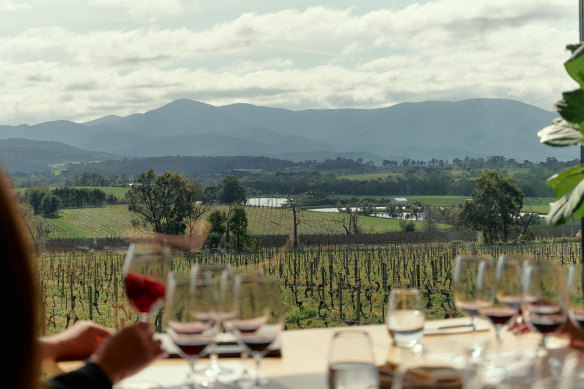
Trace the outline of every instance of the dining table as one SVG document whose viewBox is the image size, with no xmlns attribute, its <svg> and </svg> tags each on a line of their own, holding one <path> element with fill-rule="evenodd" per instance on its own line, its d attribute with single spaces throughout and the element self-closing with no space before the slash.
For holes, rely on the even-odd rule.
<svg viewBox="0 0 584 389">
<path fill-rule="evenodd" d="M 394 347 L 385 325 L 363 325 L 357 326 L 285 330 L 281 332 L 277 348 L 261 360 L 261 376 L 267 379 L 267 388 L 281 389 L 286 388 L 315 389 L 328 388 L 328 365 L 330 344 L 335 331 L 364 331 L 369 335 L 375 362 L 381 372 L 382 381 L 380 388 L 391 387 L 391 383 L 383 383 L 383 368 L 387 366 L 396 366 L 400 364 L 404 354 L 402 349 Z M 486 320 L 479 320 L 477 330 L 473 333 L 469 318 L 462 318 L 426 321 L 424 335 L 420 342 L 424 348 L 440 354 L 444 361 L 450 363 L 466 352 L 471 344 L 492 344 L 496 339 L 492 325 Z M 113 387 L 117 389 L 139 387 L 138 383 L 152 383 L 151 387 L 170 388 L 179 388 L 183 386 L 188 367 L 187 362 L 176 355 L 171 344 L 160 334 L 169 352 L 169 357 L 155 361 L 139 373 L 120 382 Z M 237 383 L 236 377 L 245 370 L 252 375 L 256 363 L 250 358 L 243 359 L 234 352 L 220 356 L 219 363 L 228 370 L 236 372 L 232 378 L 223 378 L 211 386 L 219 388 L 243 387 Z M 520 350 L 526 354 L 537 353 L 541 335 L 531 332 L 515 336 L 511 331 L 503 330 L 501 344 L 516 351 Z M 574 350 L 569 348 L 567 338 L 551 336 L 548 342 L 549 353 L 560 363 L 564 357 Z M 43 367 L 49 376 L 74 369 L 82 365 L 83 361 L 62 361 Z M 209 363 L 209 358 L 203 357 L 196 362 L 199 367 Z"/>
</svg>

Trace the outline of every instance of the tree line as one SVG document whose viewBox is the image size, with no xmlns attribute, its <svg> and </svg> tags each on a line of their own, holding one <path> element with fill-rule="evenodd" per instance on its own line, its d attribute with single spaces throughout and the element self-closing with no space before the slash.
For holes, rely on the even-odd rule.
<svg viewBox="0 0 584 389">
<path fill-rule="evenodd" d="M 62 187 L 54 189 L 40 188 L 29 188 L 25 190 L 24 196 L 23 200 L 31 206 L 35 215 L 50 216 L 56 215 L 58 211 L 64 208 L 98 207 L 104 205 L 105 203 L 112 204 L 118 201 L 116 197 L 101 190 L 96 188 L 92 189 L 88 188 Z"/>
</svg>

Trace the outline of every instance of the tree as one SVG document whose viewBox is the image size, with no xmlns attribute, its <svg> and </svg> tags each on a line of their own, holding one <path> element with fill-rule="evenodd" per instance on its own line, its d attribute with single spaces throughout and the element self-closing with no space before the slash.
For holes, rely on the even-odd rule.
<svg viewBox="0 0 584 389">
<path fill-rule="evenodd" d="M 61 209 L 61 199 L 54 194 L 50 193 L 43 196 L 41 203 L 40 208 L 41 215 L 45 217 L 50 216 L 56 216 L 57 212 Z"/>
<path fill-rule="evenodd" d="M 226 176 L 220 184 L 218 188 L 218 199 L 221 203 L 226 204 L 244 204 L 246 200 L 246 192 L 244 187 L 240 185 L 239 180 L 234 176 Z"/>
<path fill-rule="evenodd" d="M 229 225 L 230 231 L 233 237 L 232 242 L 232 247 L 237 250 L 241 250 L 248 244 L 248 240 L 249 236 L 247 230 L 248 222 L 246 213 L 244 207 L 235 204 L 229 217 Z"/>
<path fill-rule="evenodd" d="M 227 218 L 226 213 L 220 210 L 215 210 L 208 215 L 207 220 L 210 225 L 210 229 L 209 244 L 211 248 L 218 248 L 222 238 L 226 231 L 226 224 Z"/>
<path fill-rule="evenodd" d="M 49 189 L 45 188 L 29 188 L 26 189 L 24 198 L 27 203 L 33 208 L 34 214 L 38 215 L 42 213 L 41 208 L 42 201 L 44 196 L 50 193 Z"/>
<path fill-rule="evenodd" d="M 157 176 L 151 168 L 138 176 L 131 190 L 127 192 L 126 199 L 129 204 L 127 209 L 142 216 L 147 224 L 151 226 L 155 232 L 166 234 L 183 234 L 187 226 L 185 220 L 193 210 L 196 200 L 202 195 L 198 186 L 186 180 L 178 174 L 169 172 Z"/>
<path fill-rule="evenodd" d="M 515 218 L 519 216 L 523 203 L 524 194 L 510 177 L 505 177 L 495 170 L 488 169 L 481 174 L 472 193 L 472 201 L 467 201 L 464 206 L 459 216 L 459 220 L 461 224 L 472 228 L 482 232 L 485 243 L 493 243 L 499 239 L 506 241 L 508 237 L 509 230 L 513 223 Z"/>
</svg>

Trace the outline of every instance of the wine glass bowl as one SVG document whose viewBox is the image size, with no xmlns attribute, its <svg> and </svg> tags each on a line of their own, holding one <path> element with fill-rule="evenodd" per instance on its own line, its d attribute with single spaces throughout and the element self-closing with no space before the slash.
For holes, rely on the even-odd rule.
<svg viewBox="0 0 584 389">
<path fill-rule="evenodd" d="M 458 256 L 455 260 L 455 267 L 452 282 L 452 288 L 455 305 L 460 310 L 467 316 L 471 318 L 473 337 L 476 333 L 476 330 L 481 308 L 485 308 L 493 304 L 485 300 L 479 293 L 483 289 L 477 284 L 481 276 L 478 271 L 484 271 L 488 258 L 472 256 Z M 472 356 L 477 356 L 480 354 L 481 348 L 474 339 L 470 351 Z"/>
<path fill-rule="evenodd" d="M 191 386 L 195 385 L 195 362 L 206 350 L 213 341 L 215 333 L 215 318 L 216 296 L 210 275 L 195 267 L 190 273 L 171 273 L 168 277 L 168 290 L 166 302 L 165 328 L 170 339 L 177 348 L 180 356 L 188 362 L 190 367 L 187 379 L 187 385 Z M 202 377 L 204 383 L 206 378 Z"/>
<path fill-rule="evenodd" d="M 541 347 L 545 352 L 547 336 L 554 333 L 564 325 L 567 319 L 568 293 L 566 282 L 566 277 L 563 270 L 560 265 L 549 262 L 530 263 L 525 267 L 523 276 L 524 280 L 524 290 L 522 306 L 524 320 L 530 328 L 542 334 Z"/>
<path fill-rule="evenodd" d="M 254 383 L 254 387 L 262 387 L 262 382 L 259 375 L 260 361 L 269 352 L 270 346 L 276 342 L 283 326 L 284 313 L 282 306 L 280 288 L 280 281 L 276 278 L 264 275 L 260 272 L 248 272 L 236 276 L 236 291 L 234 304 L 236 308 L 234 316 L 225 323 L 227 328 L 235 335 L 239 343 L 246 353 L 252 356 L 256 364 L 256 371 Z"/>
<path fill-rule="evenodd" d="M 478 280 L 477 285 L 477 292 L 481 315 L 489 319 L 495 328 L 497 340 L 501 343 L 501 328 L 510 322 L 512 318 L 516 316 L 518 312 L 522 297 L 523 289 L 521 282 L 521 272 L 518 259 L 507 256 L 501 256 L 495 265 L 489 261 L 485 261 L 480 267 L 477 276 Z"/>
<path fill-rule="evenodd" d="M 424 333 L 424 324 L 425 318 L 421 296 L 419 290 L 413 288 L 409 289 L 392 289 L 390 293 L 390 297 L 388 305 L 386 325 L 394 346 L 410 348 L 420 341 Z"/>
<path fill-rule="evenodd" d="M 139 314 L 141 322 L 147 322 L 151 313 L 157 310 L 163 305 L 166 292 L 166 282 L 171 266 L 171 258 L 170 249 L 166 246 L 155 243 L 136 242 L 129 245 L 123 271 L 125 284 L 126 295 L 131 306 Z"/>
</svg>

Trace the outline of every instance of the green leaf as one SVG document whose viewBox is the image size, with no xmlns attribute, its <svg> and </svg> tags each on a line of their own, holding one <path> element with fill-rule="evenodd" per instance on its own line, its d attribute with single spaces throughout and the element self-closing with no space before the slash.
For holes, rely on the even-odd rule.
<svg viewBox="0 0 584 389">
<path fill-rule="evenodd" d="M 562 117 L 567 121 L 573 123 L 579 124 L 581 125 L 584 121 L 584 92 L 581 88 L 573 91 L 563 93 L 563 100 L 556 103 L 556 108 Z"/>
<path fill-rule="evenodd" d="M 549 178 L 546 182 L 547 185 L 551 187 L 558 198 L 559 198 L 567 194 L 575 188 L 578 184 L 578 183 L 584 179 L 584 166 L 580 165 L 565 170 Z"/>
<path fill-rule="evenodd" d="M 570 76 L 582 87 L 584 87 L 584 44 L 575 51 L 573 53 L 569 60 L 565 62 L 564 66 Z"/>
<path fill-rule="evenodd" d="M 550 211 L 547 217 L 548 224 L 554 224 L 554 225 L 566 223 L 572 216 L 577 216 L 581 217 L 584 216 L 584 206 L 583 202 L 584 198 L 584 181 L 580 181 L 575 187 L 574 189 L 567 194 L 563 196 L 557 201 L 550 203 Z"/>
<path fill-rule="evenodd" d="M 539 131 L 537 135 L 538 135 L 540 142 L 552 146 L 567 146 L 579 144 L 584 145 L 584 135 L 579 130 L 579 126 L 560 118 L 554 119 L 553 124 Z"/>
</svg>

